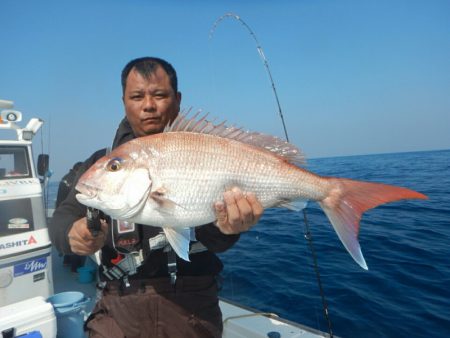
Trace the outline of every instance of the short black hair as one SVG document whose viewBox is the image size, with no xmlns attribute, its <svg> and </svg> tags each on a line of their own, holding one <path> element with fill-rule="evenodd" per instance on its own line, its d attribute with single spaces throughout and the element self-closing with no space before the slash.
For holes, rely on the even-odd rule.
<svg viewBox="0 0 450 338">
<path fill-rule="evenodd" d="M 175 93 L 179 92 L 178 91 L 178 86 L 177 75 L 175 70 L 171 64 L 164 60 L 160 58 L 154 57 L 143 57 L 134 59 L 127 63 L 127 64 L 122 71 L 121 78 L 123 93 L 125 92 L 127 78 L 133 67 L 138 73 L 147 78 L 149 75 L 153 74 L 158 66 L 162 67 L 165 71 L 169 77 L 170 83 Z"/>
<path fill-rule="evenodd" d="M 73 167 L 72 169 L 76 171 L 83 165 L 83 162 L 76 162 Z"/>
</svg>

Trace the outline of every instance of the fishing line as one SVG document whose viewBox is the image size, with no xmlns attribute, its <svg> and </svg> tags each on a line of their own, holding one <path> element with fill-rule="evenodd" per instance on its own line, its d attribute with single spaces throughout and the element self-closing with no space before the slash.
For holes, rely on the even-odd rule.
<svg viewBox="0 0 450 338">
<path fill-rule="evenodd" d="M 303 209 L 303 213 L 305 226 L 305 233 L 304 235 L 308 242 L 309 247 L 311 251 L 317 280 L 322 301 L 323 308 L 325 316 L 328 326 L 330 337 L 333 337 L 331 320 L 329 316 L 328 308 L 324 292 L 321 281 L 320 274 L 318 267 L 316 253 L 313 245 L 312 236 L 310 230 L 309 223 L 307 218 L 306 209 Z"/>
<path fill-rule="evenodd" d="M 257 50 L 265 68 L 269 78 L 278 109 L 278 113 L 280 117 L 285 135 L 286 141 L 289 142 L 289 138 L 280 102 L 276 89 L 276 87 L 272 76 L 267 58 L 265 56 L 263 49 L 256 36 L 256 35 L 247 23 L 239 16 L 233 13 L 226 13 L 215 21 L 211 29 L 210 28 L 209 39 L 211 40 L 218 25 L 226 18 L 234 18 L 244 26 L 255 41 Z M 321 281 L 319 269 L 318 267 L 316 254 L 314 248 L 306 211 L 307 210 L 303 209 L 303 215 L 305 227 L 304 236 L 308 243 L 311 253 L 314 267 L 322 301 L 323 309 L 328 326 L 330 337 L 333 337 L 331 320 L 329 316 L 328 308 L 324 292 Z"/>
</svg>

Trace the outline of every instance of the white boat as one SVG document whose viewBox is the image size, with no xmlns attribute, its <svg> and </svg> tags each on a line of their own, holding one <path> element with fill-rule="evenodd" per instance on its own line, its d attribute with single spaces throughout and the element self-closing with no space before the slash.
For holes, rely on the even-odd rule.
<svg viewBox="0 0 450 338">
<path fill-rule="evenodd" d="M 23 129 L 18 126 L 23 114 L 13 109 L 13 102 L 0 100 L 1 117 L 0 124 L 0 131 L 12 132 L 14 139 L 6 139 L 0 133 L 0 338 L 10 338 L 22 335 L 26 337 L 42 337 L 46 338 L 63 337 L 58 331 L 58 313 L 48 301 L 48 297 L 70 291 L 80 291 L 85 297 L 82 314 L 85 318 L 91 310 L 97 297 L 95 280 L 89 283 L 80 283 L 77 274 L 63 266 L 62 258 L 52 249 L 47 230 L 47 213 L 44 207 L 43 191 L 48 171 L 48 155 L 39 155 L 36 170 L 32 154 L 32 139 L 44 122 L 33 117 Z M 328 337 L 329 335 L 303 325 L 285 320 L 272 313 L 263 313 L 221 298 L 220 305 L 223 313 L 224 327 L 223 338 L 298 337 Z M 93 264 L 94 260 L 89 259 L 87 264 Z"/>
<path fill-rule="evenodd" d="M 44 329 L 46 334 L 52 335 L 57 330 L 52 307 L 44 301 L 53 294 L 53 286 L 51 252 L 51 243 L 48 235 L 42 189 L 48 167 L 48 155 L 39 155 L 37 170 L 34 164 L 32 148 L 32 139 L 44 123 L 40 119 L 32 118 L 23 129 L 18 125 L 22 120 L 22 113 L 13 109 L 13 102 L 0 100 L 0 254 L 0 332 L 3 337 L 12 337 L 21 333 L 21 329 L 15 329 L 20 326 L 27 330 L 26 317 L 23 321 L 20 313 L 35 309 L 28 315 L 35 322 L 41 320 L 34 315 L 45 312 L 39 305 L 46 307 L 50 317 L 49 328 Z"/>
</svg>

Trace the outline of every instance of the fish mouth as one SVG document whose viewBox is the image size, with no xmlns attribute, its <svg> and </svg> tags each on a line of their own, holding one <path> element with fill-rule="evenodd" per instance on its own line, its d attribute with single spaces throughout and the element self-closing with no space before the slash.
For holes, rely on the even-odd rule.
<svg viewBox="0 0 450 338">
<path fill-rule="evenodd" d="M 75 189 L 81 193 L 76 195 L 82 197 L 82 199 L 87 200 L 96 198 L 98 196 L 100 189 L 91 185 L 84 183 L 80 182 L 76 185 Z"/>
<path fill-rule="evenodd" d="M 114 199 L 106 197 L 101 194 L 103 190 L 101 188 L 90 185 L 86 183 L 79 182 L 75 188 L 79 193 L 75 195 L 78 202 L 88 207 L 99 209 L 112 216 L 116 215 L 119 216 L 121 215 L 116 212 L 118 211 L 120 212 L 126 205 L 124 207 L 124 202 L 120 199 Z"/>
</svg>

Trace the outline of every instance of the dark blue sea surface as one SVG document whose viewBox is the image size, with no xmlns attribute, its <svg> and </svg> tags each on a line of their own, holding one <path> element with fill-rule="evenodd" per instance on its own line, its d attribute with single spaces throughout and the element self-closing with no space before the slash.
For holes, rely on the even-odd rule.
<svg viewBox="0 0 450 338">
<path fill-rule="evenodd" d="M 429 200 L 411 200 L 392 203 L 367 211 L 362 218 L 359 239 L 369 270 L 365 271 L 356 264 L 344 248 L 321 209 L 314 203 L 308 204 L 307 213 L 319 269 L 334 334 L 343 337 L 450 337 L 450 150 L 343 157 L 310 160 L 307 169 L 321 175 L 342 177 L 404 186 L 428 195 Z M 265 312 L 273 312 L 287 319 L 328 332 L 311 253 L 304 235 L 305 230 L 303 214 L 283 209 L 271 209 L 266 211 L 259 224 L 250 231 L 242 235 L 238 243 L 230 250 L 220 255 L 225 265 L 223 273 L 224 281 L 221 296 Z M 51 183 L 49 191 L 50 204 L 54 203 L 58 183 Z"/>
<path fill-rule="evenodd" d="M 317 204 L 311 202 L 306 209 L 321 278 L 334 334 L 343 337 L 450 337 L 450 151 L 433 151 L 317 159 L 309 161 L 307 169 L 321 175 L 342 177 L 404 186 L 428 195 L 429 200 L 411 200 L 392 203 L 370 210 L 364 214 L 361 223 L 359 239 L 369 270 L 365 271 L 356 264 L 341 243 L 326 217 Z M 223 274 L 224 280 L 221 296 L 263 311 L 274 312 L 283 317 L 328 332 L 311 253 L 304 235 L 305 230 L 303 214 L 281 209 L 272 209 L 266 211 L 259 224 L 243 235 L 237 244 L 221 256 L 225 266 Z"/>
</svg>

